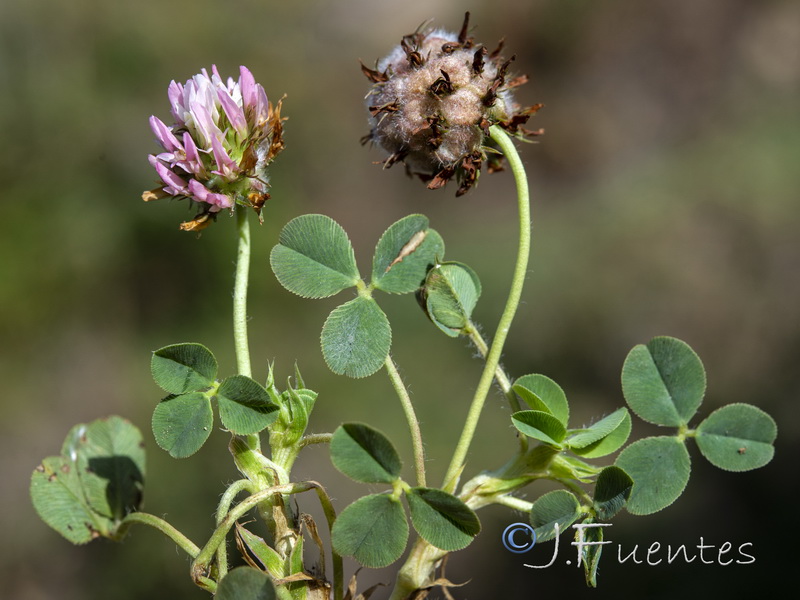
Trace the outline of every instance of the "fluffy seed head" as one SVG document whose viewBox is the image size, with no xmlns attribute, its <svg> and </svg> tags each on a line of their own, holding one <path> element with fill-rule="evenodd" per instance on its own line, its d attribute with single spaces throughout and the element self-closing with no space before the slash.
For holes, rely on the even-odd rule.
<svg viewBox="0 0 800 600">
<path fill-rule="evenodd" d="M 172 81 L 167 89 L 174 125 L 168 126 L 155 116 L 150 116 L 150 126 L 164 152 L 148 157 L 161 181 L 161 186 L 143 193 L 144 201 L 167 197 L 187 198 L 200 204 L 201 210 L 195 218 L 180 225 L 183 230 L 196 231 L 207 227 L 219 211 L 232 208 L 236 204 L 253 207 L 258 214 L 269 195 L 266 167 L 283 147 L 280 102 L 275 108 L 269 103 L 263 87 L 256 83 L 250 71 L 241 66 L 239 80 L 221 78 L 216 67 L 212 66 L 211 76 L 205 69 L 183 84 Z"/>
<path fill-rule="evenodd" d="M 469 13 L 467 13 L 460 34 L 424 27 L 404 38 L 386 57 L 378 61 L 374 70 L 362 65 L 362 71 L 374 84 L 367 97 L 371 130 L 362 140 L 375 142 L 390 155 L 382 162 L 386 168 L 403 161 L 409 173 L 415 174 L 428 183 L 430 190 L 442 187 L 455 175 L 461 183 L 456 195 L 464 194 L 476 183 L 483 160 L 487 158 L 485 150 L 491 143 L 487 136 L 489 126 L 497 124 L 517 135 L 538 135 L 521 127 L 540 105 L 521 110 L 514 101 L 510 90 L 526 81 L 526 76 L 509 79 L 507 73 L 511 60 L 505 60 L 499 55 L 502 45 L 489 54 L 485 46 L 477 45 L 468 34 Z M 490 172 L 501 168 L 495 154 L 488 163 Z"/>
</svg>

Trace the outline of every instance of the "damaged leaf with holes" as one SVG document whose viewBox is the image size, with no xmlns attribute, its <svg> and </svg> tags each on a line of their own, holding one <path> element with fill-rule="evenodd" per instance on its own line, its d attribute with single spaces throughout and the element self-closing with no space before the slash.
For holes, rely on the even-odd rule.
<svg viewBox="0 0 800 600">
<path fill-rule="evenodd" d="M 31 478 L 30 493 L 34 508 L 45 522 L 74 544 L 84 544 L 99 536 L 115 539 L 115 533 L 122 519 L 128 514 L 137 510 L 141 506 L 145 469 L 144 441 L 139 430 L 128 421 L 119 417 L 113 416 L 90 423 L 77 425 L 69 432 L 63 446 L 61 455 L 46 458 L 34 471 Z"/>
</svg>

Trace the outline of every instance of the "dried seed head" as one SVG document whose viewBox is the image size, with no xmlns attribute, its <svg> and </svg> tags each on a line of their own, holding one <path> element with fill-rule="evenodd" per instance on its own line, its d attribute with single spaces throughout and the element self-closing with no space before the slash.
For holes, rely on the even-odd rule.
<svg viewBox="0 0 800 600">
<path fill-rule="evenodd" d="M 385 57 L 378 61 L 374 70 L 362 66 L 362 70 L 374 85 L 367 96 L 371 130 L 364 140 L 375 142 L 390 155 L 383 163 L 386 168 L 399 161 L 405 162 L 407 170 L 427 182 L 430 189 L 442 187 L 455 175 L 461 184 L 456 195 L 462 195 L 475 184 L 486 155 L 483 147 L 493 145 L 487 135 L 488 126 L 497 124 L 518 135 L 537 134 L 520 127 L 538 107 L 522 110 L 513 100 L 510 89 L 524 82 L 524 76 L 508 80 L 507 73 L 512 60 L 506 60 L 496 51 L 489 54 L 484 46 L 476 45 L 468 33 L 469 12 L 458 35 L 439 29 L 422 29 L 407 36 Z"/>
</svg>

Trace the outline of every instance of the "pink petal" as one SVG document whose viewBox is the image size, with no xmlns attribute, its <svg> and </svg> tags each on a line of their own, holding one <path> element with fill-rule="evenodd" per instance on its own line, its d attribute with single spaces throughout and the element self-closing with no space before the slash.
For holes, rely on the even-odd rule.
<svg viewBox="0 0 800 600">
<path fill-rule="evenodd" d="M 185 126 L 184 115 L 186 111 L 184 103 L 184 89 L 183 85 L 173 80 L 169 85 L 168 90 L 168 96 L 171 106 L 171 113 L 176 122 Z"/>
<path fill-rule="evenodd" d="M 210 147 L 212 138 L 222 138 L 222 133 L 216 125 L 206 105 L 199 101 L 193 101 L 190 106 L 190 110 L 197 129 L 203 139 L 200 140 L 205 148 Z"/>
<path fill-rule="evenodd" d="M 251 72 L 244 66 L 240 66 L 240 73 L 239 84 L 242 96 L 244 109 L 255 107 L 257 101 L 256 82 Z"/>
<path fill-rule="evenodd" d="M 163 163 L 151 154 L 148 158 L 150 163 L 155 169 L 162 180 L 166 184 L 165 191 L 174 195 L 183 194 L 187 194 L 187 184 L 184 180 L 174 173 Z"/>
<path fill-rule="evenodd" d="M 183 151 L 183 147 L 170 128 L 165 125 L 161 120 L 154 116 L 151 116 L 149 122 L 152 130 L 162 147 L 169 152 L 173 152 L 177 150 Z"/>
<path fill-rule="evenodd" d="M 222 89 L 218 89 L 217 94 L 221 105 L 232 126 L 242 140 L 247 136 L 247 125 L 243 109 L 234 101 L 226 90 Z"/>
<path fill-rule="evenodd" d="M 193 173 L 200 176 L 205 176 L 205 168 L 202 161 L 197 147 L 192 137 L 188 132 L 184 132 L 183 139 L 185 149 L 187 168 Z"/>
<path fill-rule="evenodd" d="M 232 206 L 232 202 L 230 198 L 223 194 L 213 193 L 201 183 L 194 179 L 189 182 L 189 191 L 192 197 L 198 201 L 207 203 L 222 208 L 228 208 Z"/>
<path fill-rule="evenodd" d="M 219 170 L 211 171 L 228 179 L 231 179 L 237 175 L 239 170 L 237 165 L 229 156 L 225 150 L 221 142 L 218 138 L 214 137 L 212 140 L 212 149 L 218 169 Z"/>
</svg>

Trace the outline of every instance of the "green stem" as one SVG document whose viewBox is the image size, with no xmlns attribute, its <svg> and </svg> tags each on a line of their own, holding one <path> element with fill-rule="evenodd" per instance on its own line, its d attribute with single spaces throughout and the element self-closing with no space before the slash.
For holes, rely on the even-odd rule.
<svg viewBox="0 0 800 600">
<path fill-rule="evenodd" d="M 385 363 L 386 369 L 392 384 L 400 400 L 409 428 L 412 440 L 417 486 L 426 487 L 425 463 L 424 450 L 420 428 L 410 397 L 395 364 L 390 356 L 387 356 Z"/>
<path fill-rule="evenodd" d="M 593 503 L 593 500 L 584 489 L 579 486 L 578 484 L 571 480 L 562 478 L 558 478 L 557 481 L 580 497 L 581 501 L 590 507 Z"/>
<path fill-rule="evenodd" d="M 495 372 L 495 378 L 507 399 L 512 410 L 515 412 L 522 410 L 517 397 L 513 391 L 511 382 L 508 376 L 505 372 L 502 366 L 498 365 Z M 470 339 L 485 360 L 489 350 L 488 345 L 477 329 L 470 322 L 469 333 Z"/>
<path fill-rule="evenodd" d="M 237 206 L 235 210 L 237 223 L 238 246 L 233 299 L 233 320 L 234 342 L 238 373 L 252 378 L 252 372 L 249 348 L 247 325 L 247 297 L 249 277 L 251 246 L 248 213 L 244 207 Z M 247 435 L 248 446 L 252 449 L 260 452 L 260 437 L 256 435 Z"/>
<path fill-rule="evenodd" d="M 198 550 L 194 544 L 195 552 L 191 554 L 195 559 L 191 567 L 192 579 L 199 584 L 207 579 L 209 566 L 214 555 L 237 520 L 259 504 L 269 499 L 276 494 L 296 494 L 314 489 L 317 493 L 330 529 L 331 531 L 336 515 L 330 499 L 324 489 L 319 483 L 312 481 L 273 486 L 259 491 L 249 496 L 228 512 L 203 548 Z M 341 600 L 343 593 L 343 566 L 341 557 L 334 552 L 333 556 L 335 600 Z M 241 489 L 245 489 L 243 483 Z"/>
<path fill-rule="evenodd" d="M 513 412 L 518 412 L 522 409 L 515 392 L 512 389 L 511 381 L 503 369 L 502 366 L 498 365 L 495 374 L 495 379 L 506 397 Z M 468 333 L 471 340 L 481 355 L 485 360 L 489 350 L 489 346 L 471 321 L 468 328 Z M 527 452 L 528 447 L 528 440 L 526 436 L 517 434 L 519 439 L 521 453 Z"/>
<path fill-rule="evenodd" d="M 227 488 L 219 503 L 216 515 L 216 524 L 218 525 L 222 522 L 229 511 L 233 501 L 238 494 L 246 490 L 252 493 L 257 490 L 256 486 L 248 479 L 242 479 L 236 481 Z M 228 558 L 226 545 L 223 541 L 217 550 L 217 564 L 218 578 L 221 580 L 228 571 Z"/>
<path fill-rule="evenodd" d="M 505 495 L 501 495 L 494 498 L 494 503 L 502 505 L 524 513 L 529 513 L 533 504 L 532 502 L 511 496 Z"/>
<path fill-rule="evenodd" d="M 306 446 L 314 444 L 323 444 L 330 443 L 332 438 L 333 434 L 329 433 L 323 433 L 319 434 L 310 434 L 306 435 L 300 440 L 298 444 L 300 448 L 304 448 Z"/>
<path fill-rule="evenodd" d="M 236 357 L 238 372 L 243 375 L 252 377 L 247 328 L 247 297 L 251 248 L 249 223 L 246 210 L 242 207 L 237 206 L 236 211 L 238 240 L 237 257 L 233 302 L 233 325 Z"/>
<path fill-rule="evenodd" d="M 526 273 L 530 250 L 531 228 L 530 206 L 527 180 L 524 168 L 512 141 L 504 131 L 495 125 L 489 131 L 491 137 L 498 145 L 509 162 L 516 183 L 519 218 L 519 240 L 517 256 L 510 292 L 489 352 L 486 358 L 486 363 L 474 395 L 461 436 L 444 479 L 443 489 L 450 491 L 455 489 L 480 417 L 481 412 L 497 368 L 504 344 L 519 303 Z"/>
<path fill-rule="evenodd" d="M 122 521 L 117 533 L 117 538 L 122 539 L 129 528 L 132 524 L 137 523 L 147 525 L 154 528 L 163 533 L 171 539 L 182 549 L 194 559 L 199 553 L 201 549 L 169 523 L 162 519 L 151 514 L 140 512 L 134 512 L 127 515 Z"/>
</svg>

